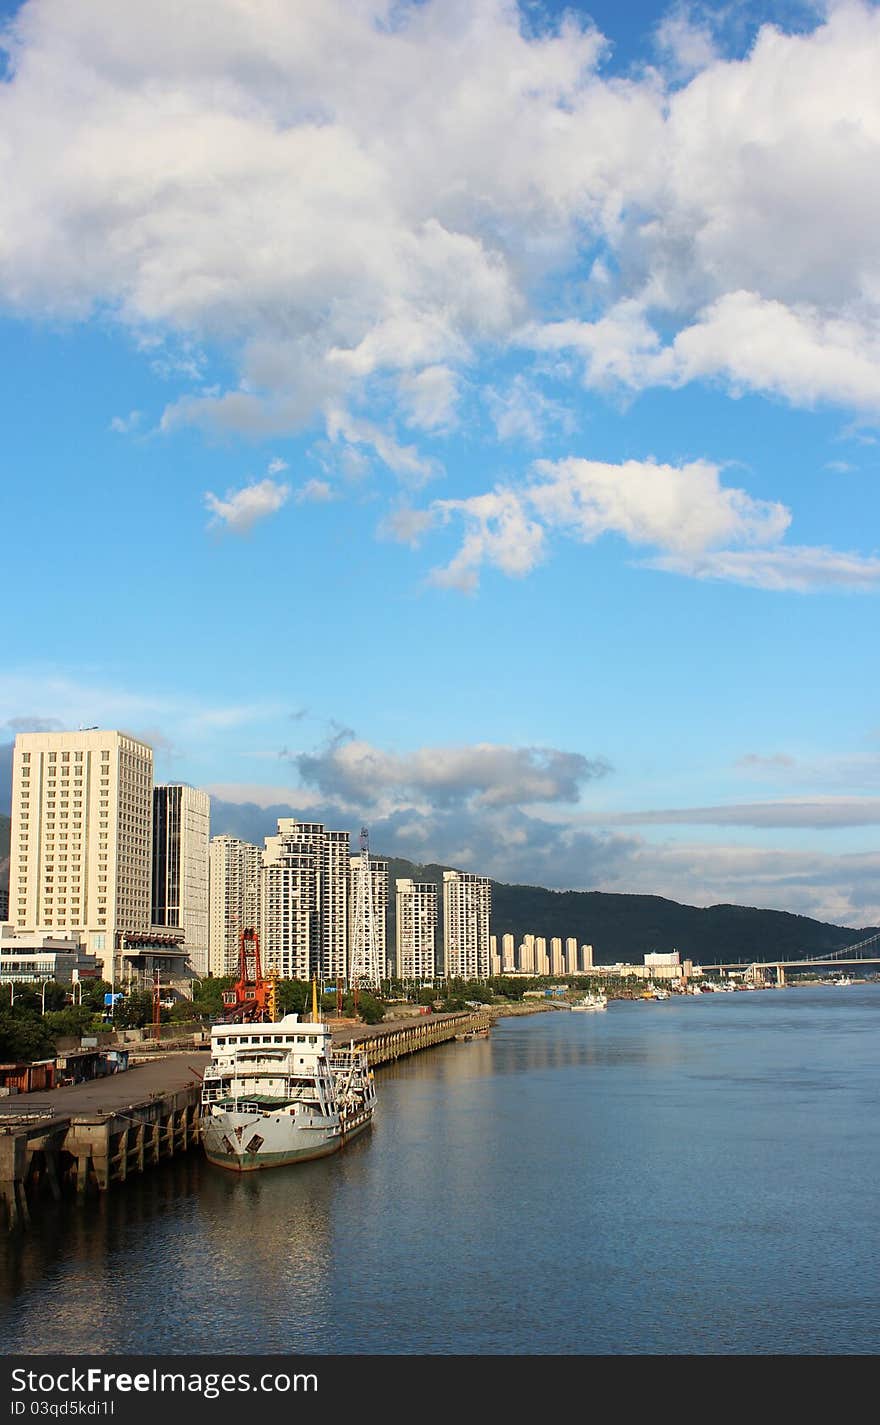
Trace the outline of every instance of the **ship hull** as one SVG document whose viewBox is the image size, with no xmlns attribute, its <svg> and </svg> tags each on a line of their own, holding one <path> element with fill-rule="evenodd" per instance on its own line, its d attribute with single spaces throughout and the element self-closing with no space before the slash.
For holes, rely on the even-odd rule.
<svg viewBox="0 0 880 1425">
<path fill-rule="evenodd" d="M 202 1120 L 202 1144 L 207 1160 L 215 1166 L 234 1172 L 249 1172 L 307 1162 L 332 1155 L 370 1126 L 374 1112 L 372 1107 L 361 1110 L 348 1121 L 305 1127 L 297 1126 L 285 1115 L 258 1115 L 216 1111 Z M 248 1149 L 256 1136 L 262 1141 Z"/>
</svg>

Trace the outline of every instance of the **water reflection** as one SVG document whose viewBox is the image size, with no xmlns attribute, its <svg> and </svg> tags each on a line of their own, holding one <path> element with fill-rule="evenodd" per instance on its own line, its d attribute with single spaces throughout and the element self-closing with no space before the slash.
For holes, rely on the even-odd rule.
<svg viewBox="0 0 880 1425">
<path fill-rule="evenodd" d="M 871 1199 L 880 1159 L 875 1087 L 880 1064 L 880 986 L 711 997 L 678 1004 L 613 1003 L 601 1017 L 551 1013 L 499 1022 L 489 1039 L 445 1046 L 379 1071 L 379 1109 L 372 1129 L 332 1159 L 248 1175 L 232 1175 L 193 1156 L 144 1175 L 81 1213 L 71 1202 L 41 1210 L 38 1231 L 3 1242 L 2 1314 L 6 1351 L 58 1352 L 557 1353 L 843 1352 L 873 1350 L 874 1269 L 880 1234 Z"/>
</svg>

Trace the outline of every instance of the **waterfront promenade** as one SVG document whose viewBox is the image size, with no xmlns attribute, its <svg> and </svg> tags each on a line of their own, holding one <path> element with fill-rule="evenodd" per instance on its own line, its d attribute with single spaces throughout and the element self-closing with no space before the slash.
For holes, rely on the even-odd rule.
<svg viewBox="0 0 880 1425">
<path fill-rule="evenodd" d="M 9 1229 L 26 1227 L 41 1196 L 57 1200 L 65 1190 L 75 1191 L 81 1201 L 93 1190 L 104 1192 L 168 1158 L 189 1150 L 200 1142 L 200 1105 L 202 1076 L 209 1057 L 207 1040 L 181 1051 L 143 1045 L 143 1057 L 127 1069 L 108 1076 L 39 1093 L 14 1095 L 0 1101 L 0 1201 L 4 1203 Z M 333 1025 L 333 1042 L 363 1044 L 373 1068 L 468 1035 L 488 1032 L 492 1017 L 487 1009 L 459 1013 L 426 1015 L 368 1026 L 350 1021 Z"/>
</svg>

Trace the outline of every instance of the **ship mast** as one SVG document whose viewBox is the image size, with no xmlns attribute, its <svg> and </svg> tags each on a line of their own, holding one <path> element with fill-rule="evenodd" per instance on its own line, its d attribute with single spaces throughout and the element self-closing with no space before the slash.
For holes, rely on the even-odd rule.
<svg viewBox="0 0 880 1425">
<path fill-rule="evenodd" d="M 350 966 L 350 979 L 356 997 L 358 986 L 378 989 L 381 983 L 379 949 L 377 938 L 372 875 L 369 856 L 368 829 L 362 826 L 360 833 L 360 857 L 355 873 L 354 896 Z"/>
</svg>

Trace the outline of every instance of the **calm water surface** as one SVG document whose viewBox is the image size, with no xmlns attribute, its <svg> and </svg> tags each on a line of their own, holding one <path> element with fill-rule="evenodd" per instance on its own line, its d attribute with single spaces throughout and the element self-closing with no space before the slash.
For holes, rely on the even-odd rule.
<svg viewBox="0 0 880 1425">
<path fill-rule="evenodd" d="M 611 1004 L 604 1015 L 549 1013 L 499 1021 L 489 1040 L 441 1047 L 377 1073 L 380 1111 L 370 1132 L 332 1160 L 239 1177 L 207 1165 L 196 1155 L 143 1176 L 81 1213 L 73 1205 L 43 1209 L 29 1238 L 3 1240 L 0 1328 L 7 1353 L 94 1353 L 875 1354 L 880 1346 L 880 1224 L 876 1200 L 880 1169 L 880 983 Z"/>
</svg>

